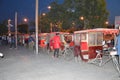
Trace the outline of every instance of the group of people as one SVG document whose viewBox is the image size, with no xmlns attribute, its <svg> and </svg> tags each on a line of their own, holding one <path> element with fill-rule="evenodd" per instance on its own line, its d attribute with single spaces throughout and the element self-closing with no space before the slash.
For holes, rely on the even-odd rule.
<svg viewBox="0 0 120 80">
<path fill-rule="evenodd" d="M 35 38 L 31 33 L 28 37 L 28 34 L 27 36 L 21 35 L 23 36 L 18 36 L 18 45 L 28 47 L 26 48 L 33 49 L 35 45 Z"/>
<path fill-rule="evenodd" d="M 9 35 L 8 42 L 10 46 L 10 48 L 16 48 L 16 37 L 13 35 L 11 35 L 10 37 Z"/>
</svg>

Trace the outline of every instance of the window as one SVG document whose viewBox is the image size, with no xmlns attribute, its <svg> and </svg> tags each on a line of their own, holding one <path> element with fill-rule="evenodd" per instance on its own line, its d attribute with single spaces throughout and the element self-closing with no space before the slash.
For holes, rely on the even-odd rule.
<svg viewBox="0 0 120 80">
<path fill-rule="evenodd" d="M 97 45 L 102 45 L 103 37 L 103 36 L 102 32 L 90 32 L 88 36 L 88 40 L 89 44 L 88 42 L 89 46 L 97 46 L 95 45 L 99 46 Z"/>
<path fill-rule="evenodd" d="M 75 34 L 74 37 L 75 35 L 74 39 L 75 45 L 80 45 L 80 34 Z"/>
</svg>

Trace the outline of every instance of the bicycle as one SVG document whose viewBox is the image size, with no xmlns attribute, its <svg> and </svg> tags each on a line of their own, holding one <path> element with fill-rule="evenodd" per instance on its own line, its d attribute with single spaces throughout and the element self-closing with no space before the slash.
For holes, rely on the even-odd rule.
<svg viewBox="0 0 120 80">
<path fill-rule="evenodd" d="M 64 57 L 64 59 L 69 61 L 73 59 L 74 57 L 72 49 L 69 47 L 70 46 L 66 44 L 64 49 L 63 49 L 62 53 Z"/>
<path fill-rule="evenodd" d="M 101 50 L 96 50 L 97 55 L 96 56 L 94 59 L 90 59 L 89 58 L 88 63 L 94 64 L 100 66 L 102 66 L 103 61 L 102 60 L 102 55 L 103 55 Z"/>
<path fill-rule="evenodd" d="M 108 62 L 112 60 L 113 64 L 113 66 L 118 73 L 120 77 L 120 66 L 116 57 L 117 53 L 117 51 L 116 50 L 112 48 L 113 49 L 108 49 L 107 54 L 108 52 L 108 56 L 109 58 L 105 61 L 103 63 L 103 58 L 104 54 L 102 50 L 96 50 L 96 52 L 97 54 L 95 59 L 88 61 L 88 63 L 92 63 L 98 65 L 98 66 L 102 66 L 106 64 Z"/>
<path fill-rule="evenodd" d="M 117 54 L 117 52 L 115 51 L 111 51 L 110 54 L 112 58 L 113 64 L 113 65 L 118 73 L 120 77 L 120 66 L 116 56 Z M 119 57 L 119 56 L 118 55 L 118 57 Z"/>
</svg>

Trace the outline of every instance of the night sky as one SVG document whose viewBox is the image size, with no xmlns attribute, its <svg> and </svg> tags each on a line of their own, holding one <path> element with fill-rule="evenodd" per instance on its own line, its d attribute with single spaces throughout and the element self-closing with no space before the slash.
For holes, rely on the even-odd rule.
<svg viewBox="0 0 120 80">
<path fill-rule="evenodd" d="M 18 19 L 20 23 L 22 21 L 24 17 L 29 19 L 29 21 L 34 20 L 35 20 L 35 1 L 37 0 L 0 0 L 0 21 L 1 23 L 4 19 L 5 20 L 9 19 L 14 20 L 15 12 L 19 13 L 18 14 Z M 120 14 L 120 0 L 106 0 L 107 4 L 107 8 L 110 13 L 109 19 L 110 23 L 110 24 L 114 24 L 114 18 L 115 16 L 119 16 Z M 39 0 L 39 12 L 40 14 L 40 10 L 44 8 L 46 8 L 46 9 L 43 10 L 47 10 L 47 9 L 46 7 L 53 1 L 55 0 Z M 59 3 L 62 3 L 63 1 L 64 0 L 59 0 Z"/>
</svg>

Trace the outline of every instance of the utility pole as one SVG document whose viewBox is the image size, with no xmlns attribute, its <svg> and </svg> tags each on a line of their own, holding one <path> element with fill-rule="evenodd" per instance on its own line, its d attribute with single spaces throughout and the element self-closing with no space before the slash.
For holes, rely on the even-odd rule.
<svg viewBox="0 0 120 80">
<path fill-rule="evenodd" d="M 36 24 L 36 54 L 38 54 L 38 2 L 39 4 L 38 0 L 36 0 L 36 14 L 35 16 L 36 20 L 35 18 L 36 22 L 35 20 Z"/>
<path fill-rule="evenodd" d="M 17 12 L 15 12 L 15 33 L 16 45 L 16 49 L 17 47 L 17 32 L 18 34 L 17 29 Z"/>
</svg>

